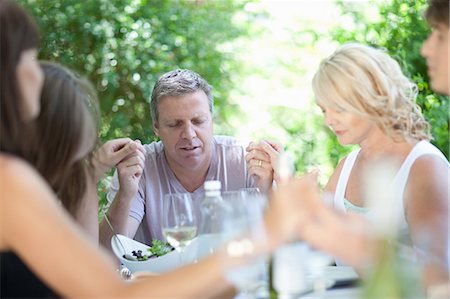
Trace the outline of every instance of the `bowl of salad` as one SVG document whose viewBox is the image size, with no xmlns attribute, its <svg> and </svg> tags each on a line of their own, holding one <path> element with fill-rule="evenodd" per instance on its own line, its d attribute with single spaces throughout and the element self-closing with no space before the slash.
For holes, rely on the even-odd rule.
<svg viewBox="0 0 450 299">
<path fill-rule="evenodd" d="M 117 234 L 117 238 L 113 236 L 111 239 L 111 245 L 114 253 L 123 265 L 129 269 L 133 273 L 142 271 L 146 272 L 161 273 L 167 272 L 180 266 L 180 253 L 174 249 L 171 245 L 166 242 L 154 239 L 151 246 L 147 245 L 127 237 L 123 235 Z M 118 237 L 120 240 L 120 244 L 117 239 Z M 183 255 L 184 262 L 186 260 Z"/>
</svg>

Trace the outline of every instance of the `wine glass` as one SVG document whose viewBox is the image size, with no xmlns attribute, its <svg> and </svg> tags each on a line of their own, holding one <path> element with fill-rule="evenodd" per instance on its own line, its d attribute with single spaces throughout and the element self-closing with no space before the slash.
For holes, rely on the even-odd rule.
<svg viewBox="0 0 450 299">
<path fill-rule="evenodd" d="M 257 201 L 256 205 L 262 205 L 262 208 L 265 208 L 267 205 L 267 196 L 264 196 L 263 192 L 262 194 L 259 188 L 255 187 L 250 187 L 246 188 L 241 188 L 237 190 L 231 191 L 226 191 L 222 192 L 222 197 L 226 202 L 231 203 L 238 201 L 249 200 L 253 200 Z"/>
<path fill-rule="evenodd" d="M 262 194 L 245 195 L 242 191 L 237 192 L 227 192 L 223 195 L 225 200 L 229 199 L 228 203 L 230 204 L 232 211 L 230 217 L 225 220 L 225 231 L 223 237 L 226 241 L 231 241 L 227 244 L 246 245 L 264 243 L 266 237 L 263 222 L 263 200 L 260 198 Z M 264 298 L 268 296 L 268 265 L 266 256 L 259 256 L 253 258 L 248 262 L 236 267 L 229 267 L 228 263 L 224 265 L 225 275 L 230 282 L 238 289 L 238 294 L 235 298 Z"/>
<path fill-rule="evenodd" d="M 259 188 L 255 187 L 249 187 L 245 188 L 241 188 L 238 190 L 242 192 L 246 195 L 257 195 L 261 194 L 261 192 Z"/>
<path fill-rule="evenodd" d="M 183 259 L 182 257 L 185 247 L 193 240 L 197 233 L 197 222 L 191 197 L 189 193 L 176 193 L 172 194 L 166 194 L 163 203 L 163 218 L 162 231 L 168 242 L 170 244 L 179 252 L 181 266 L 183 263 Z"/>
<path fill-rule="evenodd" d="M 259 200 L 262 205 L 264 209 L 268 206 L 268 197 L 263 194 L 258 187 L 248 187 L 246 188 L 240 188 L 239 191 L 240 191 L 242 196 L 246 198 L 253 198 L 253 200 Z"/>
</svg>

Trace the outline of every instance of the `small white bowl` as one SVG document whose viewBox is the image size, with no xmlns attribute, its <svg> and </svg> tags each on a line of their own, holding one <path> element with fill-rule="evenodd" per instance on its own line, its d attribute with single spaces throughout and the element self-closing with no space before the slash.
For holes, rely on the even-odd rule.
<svg viewBox="0 0 450 299">
<path fill-rule="evenodd" d="M 129 269 L 132 273 L 141 272 L 163 273 L 174 269 L 180 267 L 181 263 L 180 254 L 176 249 L 160 257 L 152 258 L 145 261 L 132 261 L 128 260 L 123 257 L 124 252 L 122 248 L 115 237 L 111 237 L 111 244 L 113 251 L 122 264 Z M 223 241 L 219 235 L 209 234 L 211 235 L 202 235 L 193 239 L 185 248 L 182 254 L 182 260 L 184 265 L 196 262 L 201 259 L 211 254 L 210 248 L 220 247 L 221 242 Z M 132 255 L 132 251 L 142 250 L 142 254 L 149 254 L 149 246 L 122 235 L 118 234 L 117 236 L 125 248 L 126 253 Z"/>
<path fill-rule="evenodd" d="M 179 266 L 179 252 L 174 250 L 160 257 L 150 258 L 145 261 L 131 261 L 124 258 L 123 255 L 124 253 L 122 247 L 114 236 L 111 239 L 111 244 L 113 251 L 122 264 L 126 267 L 133 273 L 141 271 L 157 273 L 161 273 L 166 272 Z M 132 255 L 132 251 L 137 251 L 141 249 L 143 254 L 149 254 L 151 253 L 147 250 L 151 247 L 145 244 L 144 244 L 122 235 L 118 234 L 117 236 L 120 240 L 125 250 L 128 254 Z"/>
</svg>

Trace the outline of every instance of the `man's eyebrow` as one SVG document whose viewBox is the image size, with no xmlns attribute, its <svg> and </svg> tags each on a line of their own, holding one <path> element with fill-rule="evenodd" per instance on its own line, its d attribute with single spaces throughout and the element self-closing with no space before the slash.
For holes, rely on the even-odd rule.
<svg viewBox="0 0 450 299">
<path fill-rule="evenodd" d="M 206 115 L 197 115 L 193 117 L 191 118 L 193 119 L 206 119 L 209 117 Z"/>
<path fill-rule="evenodd" d="M 182 120 L 178 119 L 172 118 L 174 119 L 166 119 L 161 121 L 165 124 L 180 122 Z"/>
</svg>

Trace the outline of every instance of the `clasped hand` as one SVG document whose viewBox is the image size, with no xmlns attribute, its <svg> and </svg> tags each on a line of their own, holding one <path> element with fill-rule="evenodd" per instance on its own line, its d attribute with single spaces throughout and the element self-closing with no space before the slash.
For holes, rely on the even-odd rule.
<svg viewBox="0 0 450 299">
<path fill-rule="evenodd" d="M 268 191 L 272 185 L 273 180 L 276 175 L 275 173 L 276 165 L 279 155 L 283 150 L 282 146 L 280 144 L 270 141 L 263 140 L 258 143 L 251 142 L 246 149 L 247 153 L 245 158 L 247 163 L 247 167 L 250 175 L 255 176 L 257 185 L 261 191 Z"/>
</svg>

